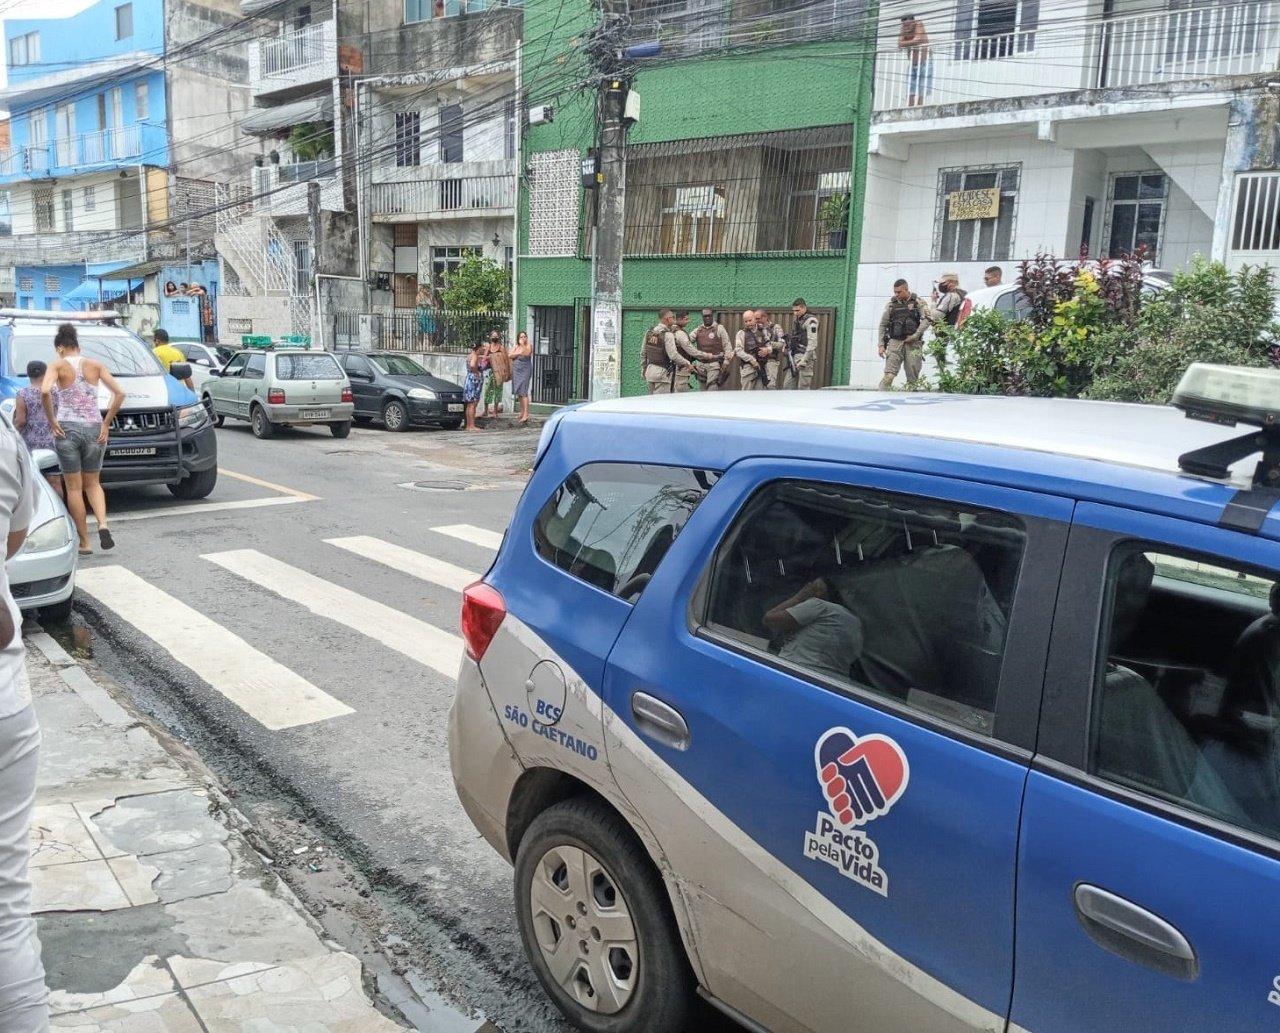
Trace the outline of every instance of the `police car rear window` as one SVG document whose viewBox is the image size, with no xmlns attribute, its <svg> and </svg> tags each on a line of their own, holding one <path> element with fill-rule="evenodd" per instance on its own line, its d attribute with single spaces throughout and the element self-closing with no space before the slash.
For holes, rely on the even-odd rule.
<svg viewBox="0 0 1280 1033">
<path fill-rule="evenodd" d="M 638 598 L 678 534 L 719 476 L 718 472 L 680 467 L 601 463 L 581 467 L 562 483 L 540 511 L 533 528 L 535 548 L 543 558 L 579 579 L 631 602 Z"/>
<path fill-rule="evenodd" d="M 335 359 L 329 354 L 320 353 L 316 354 L 281 354 L 276 356 L 276 373 L 279 380 L 309 380 L 313 379 L 338 380 L 343 379 L 343 374 Z"/>
</svg>

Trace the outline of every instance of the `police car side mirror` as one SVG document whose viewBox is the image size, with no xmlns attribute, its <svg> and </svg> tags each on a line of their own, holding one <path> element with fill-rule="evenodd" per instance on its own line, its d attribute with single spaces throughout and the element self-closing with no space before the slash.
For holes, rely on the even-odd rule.
<svg viewBox="0 0 1280 1033">
<path fill-rule="evenodd" d="M 179 380 L 185 380 L 191 377 L 192 373 L 190 363 L 181 362 L 183 363 L 175 362 L 170 365 L 169 370 L 170 375 Z"/>
</svg>

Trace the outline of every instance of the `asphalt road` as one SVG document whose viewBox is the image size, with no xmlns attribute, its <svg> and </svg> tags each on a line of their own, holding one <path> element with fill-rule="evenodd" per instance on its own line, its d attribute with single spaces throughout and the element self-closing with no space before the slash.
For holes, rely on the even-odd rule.
<svg viewBox="0 0 1280 1033">
<path fill-rule="evenodd" d="M 470 1033 L 486 1018 L 505 1033 L 560 1033 L 566 1029 L 538 987 L 520 946 L 512 909 L 510 869 L 476 834 L 456 800 L 449 771 L 445 728 L 458 659 L 459 590 L 406 573 L 399 549 L 479 575 L 486 569 L 525 481 L 538 436 L 536 430 L 390 433 L 360 426 L 341 442 L 324 430 L 283 431 L 270 442 L 254 439 L 245 424 L 229 423 L 219 433 L 221 480 L 209 500 L 180 504 L 163 488 L 113 491 L 108 500 L 117 549 L 82 561 L 75 621 L 59 637 L 132 691 L 137 701 L 194 748 L 236 794 L 239 807 L 277 835 L 262 848 L 336 934 L 362 927 L 368 943 L 387 952 L 432 1010 L 411 1015 L 424 1030 Z M 293 695 L 287 714 L 270 704 L 283 691 Z M 301 846 L 280 848 L 281 829 Z M 699 1030 L 720 1029 L 721 1022 L 702 1019 Z"/>
</svg>

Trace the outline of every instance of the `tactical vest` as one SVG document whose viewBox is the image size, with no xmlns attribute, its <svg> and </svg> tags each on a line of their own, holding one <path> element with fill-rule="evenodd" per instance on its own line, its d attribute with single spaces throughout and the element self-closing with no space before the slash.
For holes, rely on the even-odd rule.
<svg viewBox="0 0 1280 1033">
<path fill-rule="evenodd" d="M 700 325 L 694 333 L 694 340 L 698 350 L 719 356 L 723 354 L 724 346 L 718 332 L 718 328 L 714 325 L 710 326 Z"/>
<path fill-rule="evenodd" d="M 664 342 L 666 334 L 670 332 L 664 324 L 656 324 L 646 335 L 644 345 L 644 361 L 646 365 L 657 365 L 668 369 L 671 365 L 671 361 L 666 351 Z"/>
<path fill-rule="evenodd" d="M 758 325 L 756 325 L 748 331 L 751 341 L 751 345 L 750 350 L 753 358 L 759 359 L 757 352 L 763 348 L 772 348 L 773 343 L 772 336 L 769 330 Z"/>
<path fill-rule="evenodd" d="M 958 287 L 953 289 L 948 293 L 953 293 L 957 295 L 959 300 L 945 315 L 945 322 L 950 326 L 957 326 L 962 306 L 968 293 Z"/>
<path fill-rule="evenodd" d="M 888 323 L 888 332 L 890 340 L 905 340 L 916 333 L 922 322 L 918 299 L 914 295 L 904 302 L 899 300 L 895 297 L 890 301 L 890 315 Z"/>
<path fill-rule="evenodd" d="M 788 335 L 787 344 L 789 350 L 793 356 L 799 356 L 807 349 L 808 341 L 807 323 L 814 318 L 807 310 L 804 315 L 797 319 L 792 332 Z"/>
</svg>

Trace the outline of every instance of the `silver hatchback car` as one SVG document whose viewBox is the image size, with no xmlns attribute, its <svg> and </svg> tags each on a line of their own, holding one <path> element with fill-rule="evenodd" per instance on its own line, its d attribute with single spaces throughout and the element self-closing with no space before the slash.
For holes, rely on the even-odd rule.
<svg viewBox="0 0 1280 1033">
<path fill-rule="evenodd" d="M 202 389 L 202 399 L 220 428 L 228 417 L 248 421 L 256 438 L 271 438 L 279 425 L 327 425 L 334 437 L 345 438 L 350 434 L 353 412 L 353 397 L 350 383 L 333 353 L 322 351 L 266 348 L 245 350 L 237 354 L 220 370 L 211 372 Z"/>
</svg>

